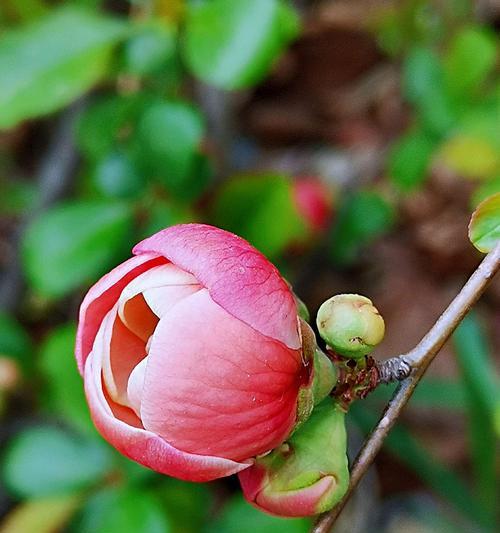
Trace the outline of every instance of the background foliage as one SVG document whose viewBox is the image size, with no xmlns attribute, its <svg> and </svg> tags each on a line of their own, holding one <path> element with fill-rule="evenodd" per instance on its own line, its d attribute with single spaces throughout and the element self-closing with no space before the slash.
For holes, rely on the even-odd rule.
<svg viewBox="0 0 500 533">
<path fill-rule="evenodd" d="M 500 191 L 500 79 L 498 73 L 498 34 L 500 12 L 487 1 L 439 0 L 295 2 L 283 0 L 68 0 L 5 0 L 0 7 L 0 303 L 3 309 L 0 315 L 0 507 L 2 532 L 42 533 L 63 530 L 81 533 L 306 532 L 309 520 L 285 520 L 261 514 L 243 502 L 232 479 L 204 485 L 189 484 L 155 474 L 119 456 L 96 433 L 89 418 L 79 376 L 72 357 L 77 309 L 85 290 L 111 267 L 128 256 L 134 242 L 168 225 L 192 221 L 210 222 L 244 236 L 276 263 L 313 311 L 334 292 L 363 292 L 373 299 L 386 317 L 389 335 L 379 351 L 381 358 L 410 348 L 422 335 L 480 259 L 466 239 L 468 214 L 483 199 Z M 368 478 L 346 512 L 338 531 L 401 531 L 411 525 L 414 531 L 493 531 L 498 517 L 498 446 L 500 411 L 495 354 L 499 351 L 500 285 L 491 288 L 478 312 L 469 316 L 417 392 L 405 418 L 391 434 L 378 463 L 377 479 Z M 349 416 L 352 455 L 392 391 L 388 386 L 353 408 Z M 297 184 L 304 180 L 321 185 L 322 223 L 310 221 L 317 204 L 301 203 Z M 472 230 L 474 239 L 486 250 L 499 225 L 489 216 L 488 204 Z"/>
</svg>

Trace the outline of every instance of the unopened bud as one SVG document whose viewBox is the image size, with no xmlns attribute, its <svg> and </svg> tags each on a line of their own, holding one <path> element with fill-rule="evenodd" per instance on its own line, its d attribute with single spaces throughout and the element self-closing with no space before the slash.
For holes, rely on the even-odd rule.
<svg viewBox="0 0 500 533">
<path fill-rule="evenodd" d="M 317 326 L 320 334 L 324 341 L 341 356 L 352 358 L 359 358 L 368 354 L 382 341 L 385 331 L 385 325 L 382 317 L 369 299 L 363 296 L 354 294 L 341 294 L 330 298 L 321 305 L 317 315 Z"/>
</svg>

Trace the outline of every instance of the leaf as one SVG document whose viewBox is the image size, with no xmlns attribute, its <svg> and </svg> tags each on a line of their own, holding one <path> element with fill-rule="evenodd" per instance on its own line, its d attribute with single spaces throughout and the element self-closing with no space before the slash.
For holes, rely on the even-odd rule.
<svg viewBox="0 0 500 533">
<path fill-rule="evenodd" d="M 199 149 L 205 130 L 204 120 L 198 110 L 189 104 L 181 101 L 162 101 L 149 106 L 141 117 L 138 127 L 136 142 L 136 150 L 137 158 L 147 172 L 156 177 L 171 191 L 182 195 L 186 186 L 190 181 L 190 175 L 195 174 L 196 166 L 199 162 Z"/>
<path fill-rule="evenodd" d="M 95 431 L 90 419 L 89 412 L 85 398 L 82 378 L 78 373 L 75 360 L 73 355 L 76 335 L 76 324 L 69 323 L 53 330 L 45 339 L 40 349 L 39 364 L 41 376 L 45 378 L 45 387 L 47 407 L 53 412 L 64 419 L 78 429 L 95 434 Z"/>
<path fill-rule="evenodd" d="M 94 533 L 98 532 L 113 533 L 170 533 L 171 528 L 156 495 L 146 490 L 122 487 L 104 489 L 94 494 L 88 501 L 84 508 L 80 517 L 75 523 L 75 527 L 70 530 L 74 533 Z"/>
<path fill-rule="evenodd" d="M 208 528 L 208 533 L 256 533 L 307 533 L 311 526 L 310 520 L 304 518 L 296 519 L 286 519 L 273 516 L 264 513 L 254 508 L 240 496 L 235 496 L 227 503 L 218 517 Z"/>
<path fill-rule="evenodd" d="M 29 500 L 20 504 L 7 514 L 4 520 L 0 525 L 0 530 L 4 533 L 53 533 L 56 531 L 61 531 L 81 503 L 81 495 L 65 495 L 63 496 L 47 497 L 33 500 Z"/>
<path fill-rule="evenodd" d="M 437 155 L 438 161 L 445 166 L 461 176 L 472 179 L 487 179 L 500 171 L 500 156 L 496 148 L 493 143 L 486 139 L 462 134 L 457 134 L 447 139 L 441 146 Z"/>
<path fill-rule="evenodd" d="M 147 207 L 147 220 L 144 227 L 141 231 L 141 237 L 144 238 L 148 237 L 165 228 L 176 224 L 194 222 L 196 221 L 196 216 L 187 208 L 181 205 L 171 202 L 156 199 L 151 205 Z"/>
<path fill-rule="evenodd" d="M 282 53 L 288 43 L 298 34 L 298 18 L 295 12 L 283 2 L 279 0 L 211 0 L 213 1 L 190 6 L 187 16 L 184 43 L 184 55 L 188 66 L 195 75 L 207 82 L 226 89 L 236 89 L 250 86 L 264 77 L 277 57 Z"/>
<path fill-rule="evenodd" d="M 39 426 L 26 429 L 15 436 L 10 442 L 6 453 L 3 459 L 2 472 L 3 481 L 10 492 L 20 497 L 38 497 L 73 493 L 94 483 L 105 475 L 110 466 L 110 458 L 109 449 L 100 441 L 95 441 L 83 438 L 49 426 Z"/>
<path fill-rule="evenodd" d="M 97 13 L 69 7 L 51 12 L 42 19 L 31 24 L 9 32 L 4 37 L 0 45 L 0 128 L 8 128 L 27 118 L 32 118 L 52 112 L 64 106 L 85 92 L 105 74 L 110 56 L 112 46 L 125 36 L 127 25 Z"/>
<path fill-rule="evenodd" d="M 391 179 L 402 191 L 410 191 L 420 186 L 425 180 L 432 155 L 435 148 L 435 142 L 427 135 L 423 132 L 418 130 L 413 132 L 408 133 L 399 139 L 391 149 L 388 160 L 388 172 Z"/>
<path fill-rule="evenodd" d="M 492 179 L 486 180 L 473 192 L 471 200 L 471 205 L 473 209 L 481 202 L 486 199 L 490 196 L 500 192 L 500 174 Z"/>
<path fill-rule="evenodd" d="M 454 505 L 456 509 L 470 518 L 480 521 L 484 520 L 484 508 L 464 482 L 455 473 L 444 466 L 434 457 L 401 425 L 396 425 L 389 433 L 384 444 L 387 449 L 406 465 L 431 487 L 437 493 Z M 369 432 L 376 423 L 378 418 L 376 414 L 357 402 L 350 407 L 349 415 L 353 417 L 355 421 L 365 432 Z"/>
<path fill-rule="evenodd" d="M 500 193 L 496 193 L 483 201 L 478 205 L 472 216 L 469 226 L 469 238 L 475 247 L 480 251 L 485 253 L 490 251 L 496 246 L 500 239 Z"/>
<path fill-rule="evenodd" d="M 341 265 L 347 265 L 355 260 L 361 248 L 365 246 L 382 234 L 390 229 L 393 224 L 395 217 L 394 209 L 384 198 L 374 191 L 362 190 L 345 197 L 340 206 L 335 226 L 332 235 L 332 257 L 335 262 Z"/>
<path fill-rule="evenodd" d="M 144 190 L 145 182 L 143 174 L 138 171 L 132 158 L 124 151 L 112 151 L 97 163 L 92 174 L 92 178 L 98 190 L 105 196 L 113 198 L 132 198 L 137 196 Z"/>
<path fill-rule="evenodd" d="M 453 107 L 449 96 L 445 91 L 443 67 L 436 53 L 429 48 L 421 47 L 415 47 L 408 55 L 403 66 L 403 90 L 406 97 L 415 107 L 421 122 L 426 132 L 437 137 L 445 135 L 454 125 L 456 121 L 456 111 Z"/>
<path fill-rule="evenodd" d="M 497 498 L 496 449 L 497 443 L 495 427 L 495 410 L 500 400 L 499 387 L 500 382 L 496 376 L 495 367 L 485 334 L 476 314 L 470 312 L 459 326 L 453 335 L 453 341 L 458 363 L 465 389 L 468 405 L 469 436 L 478 495 L 488 508 L 491 517 L 495 515 Z"/>
<path fill-rule="evenodd" d="M 109 268 L 126 246 L 131 228 L 132 216 L 131 210 L 126 204 L 118 203 L 84 202 L 67 202 L 43 213 L 30 223 L 23 240 L 23 264 L 28 280 L 34 289 L 45 295 L 52 297 L 60 297 L 83 284 L 93 280 Z"/>
<path fill-rule="evenodd" d="M 261 176 L 244 176 L 229 180 L 221 189 L 213 204 L 212 211 L 212 222 L 216 225 L 239 235 L 246 239 L 268 257 L 274 258 L 283 252 L 293 241 L 298 241 L 306 235 L 306 228 L 297 210 L 294 200 L 290 181 L 279 175 L 263 175 Z"/>
<path fill-rule="evenodd" d="M 469 27 L 461 30 L 454 37 L 444 58 L 444 65 L 445 81 L 450 91 L 458 97 L 466 96 L 477 91 L 494 68 L 497 58 L 497 44 L 495 36 L 488 29 L 477 27 Z"/>
<path fill-rule="evenodd" d="M 0 356 L 7 356 L 12 357 L 26 370 L 32 366 L 33 352 L 33 346 L 30 338 L 22 326 L 11 316 L 4 312 L 0 312 Z"/>
</svg>

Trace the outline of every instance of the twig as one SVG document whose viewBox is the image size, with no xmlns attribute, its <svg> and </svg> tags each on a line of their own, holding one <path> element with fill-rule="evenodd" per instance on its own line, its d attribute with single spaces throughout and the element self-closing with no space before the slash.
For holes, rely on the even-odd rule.
<svg viewBox="0 0 500 533">
<path fill-rule="evenodd" d="M 391 400 L 386 407 L 379 421 L 365 442 L 352 466 L 350 484 L 345 496 L 334 509 L 321 515 L 313 528 L 311 533 L 328 533 L 345 505 L 351 494 L 374 460 L 381 448 L 385 438 L 394 425 L 402 410 L 410 398 L 429 365 L 450 336 L 482 294 L 500 267 L 500 244 L 498 244 L 485 258 L 458 294 L 431 329 L 424 337 L 415 348 L 398 358 L 411 365 L 413 372 L 400 383 Z"/>
</svg>

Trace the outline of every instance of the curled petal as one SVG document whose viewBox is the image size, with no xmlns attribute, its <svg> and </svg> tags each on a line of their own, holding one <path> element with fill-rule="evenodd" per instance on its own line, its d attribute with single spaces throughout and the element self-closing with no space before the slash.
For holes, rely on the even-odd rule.
<svg viewBox="0 0 500 533">
<path fill-rule="evenodd" d="M 154 266 L 165 263 L 165 259 L 155 254 L 145 254 L 129 259 L 101 278 L 88 292 L 81 305 L 79 315 L 79 323 L 76 340 L 75 353 L 80 372 L 83 376 L 85 361 L 92 348 L 98 330 L 105 316 L 117 302 L 122 291 L 131 280 Z"/>
<path fill-rule="evenodd" d="M 100 329 L 92 351 L 85 362 L 85 389 L 93 420 L 101 435 L 123 454 L 145 466 L 164 474 L 190 481 L 207 481 L 230 475 L 248 467 L 251 461 L 243 462 L 237 462 L 217 457 L 186 453 L 177 449 L 155 434 L 142 428 L 140 422 L 131 410 L 118 406 L 106 397 L 102 387 L 102 369 L 101 358 L 107 342 L 106 338 L 112 325 L 112 317 L 108 314 Z"/>
<path fill-rule="evenodd" d="M 281 443 L 292 430 L 296 417 L 297 392 L 305 376 L 299 351 L 289 349 L 281 343 L 264 336 L 231 315 L 212 300 L 207 290 L 203 289 L 179 302 L 159 323 L 151 341 L 141 408 L 142 420 L 146 428 L 160 435 L 176 447 L 194 453 L 215 455 L 240 460 L 265 452 Z"/>
<path fill-rule="evenodd" d="M 213 300 L 229 313 L 263 334 L 279 341 L 293 349 L 299 349 L 300 343 L 296 319 L 297 310 L 293 295 L 276 268 L 259 252 L 247 242 L 233 234 L 208 225 L 198 224 L 185 224 L 170 227 L 139 243 L 132 251 L 136 254 L 161 254 L 176 265 L 191 273 L 208 289 Z"/>
</svg>

